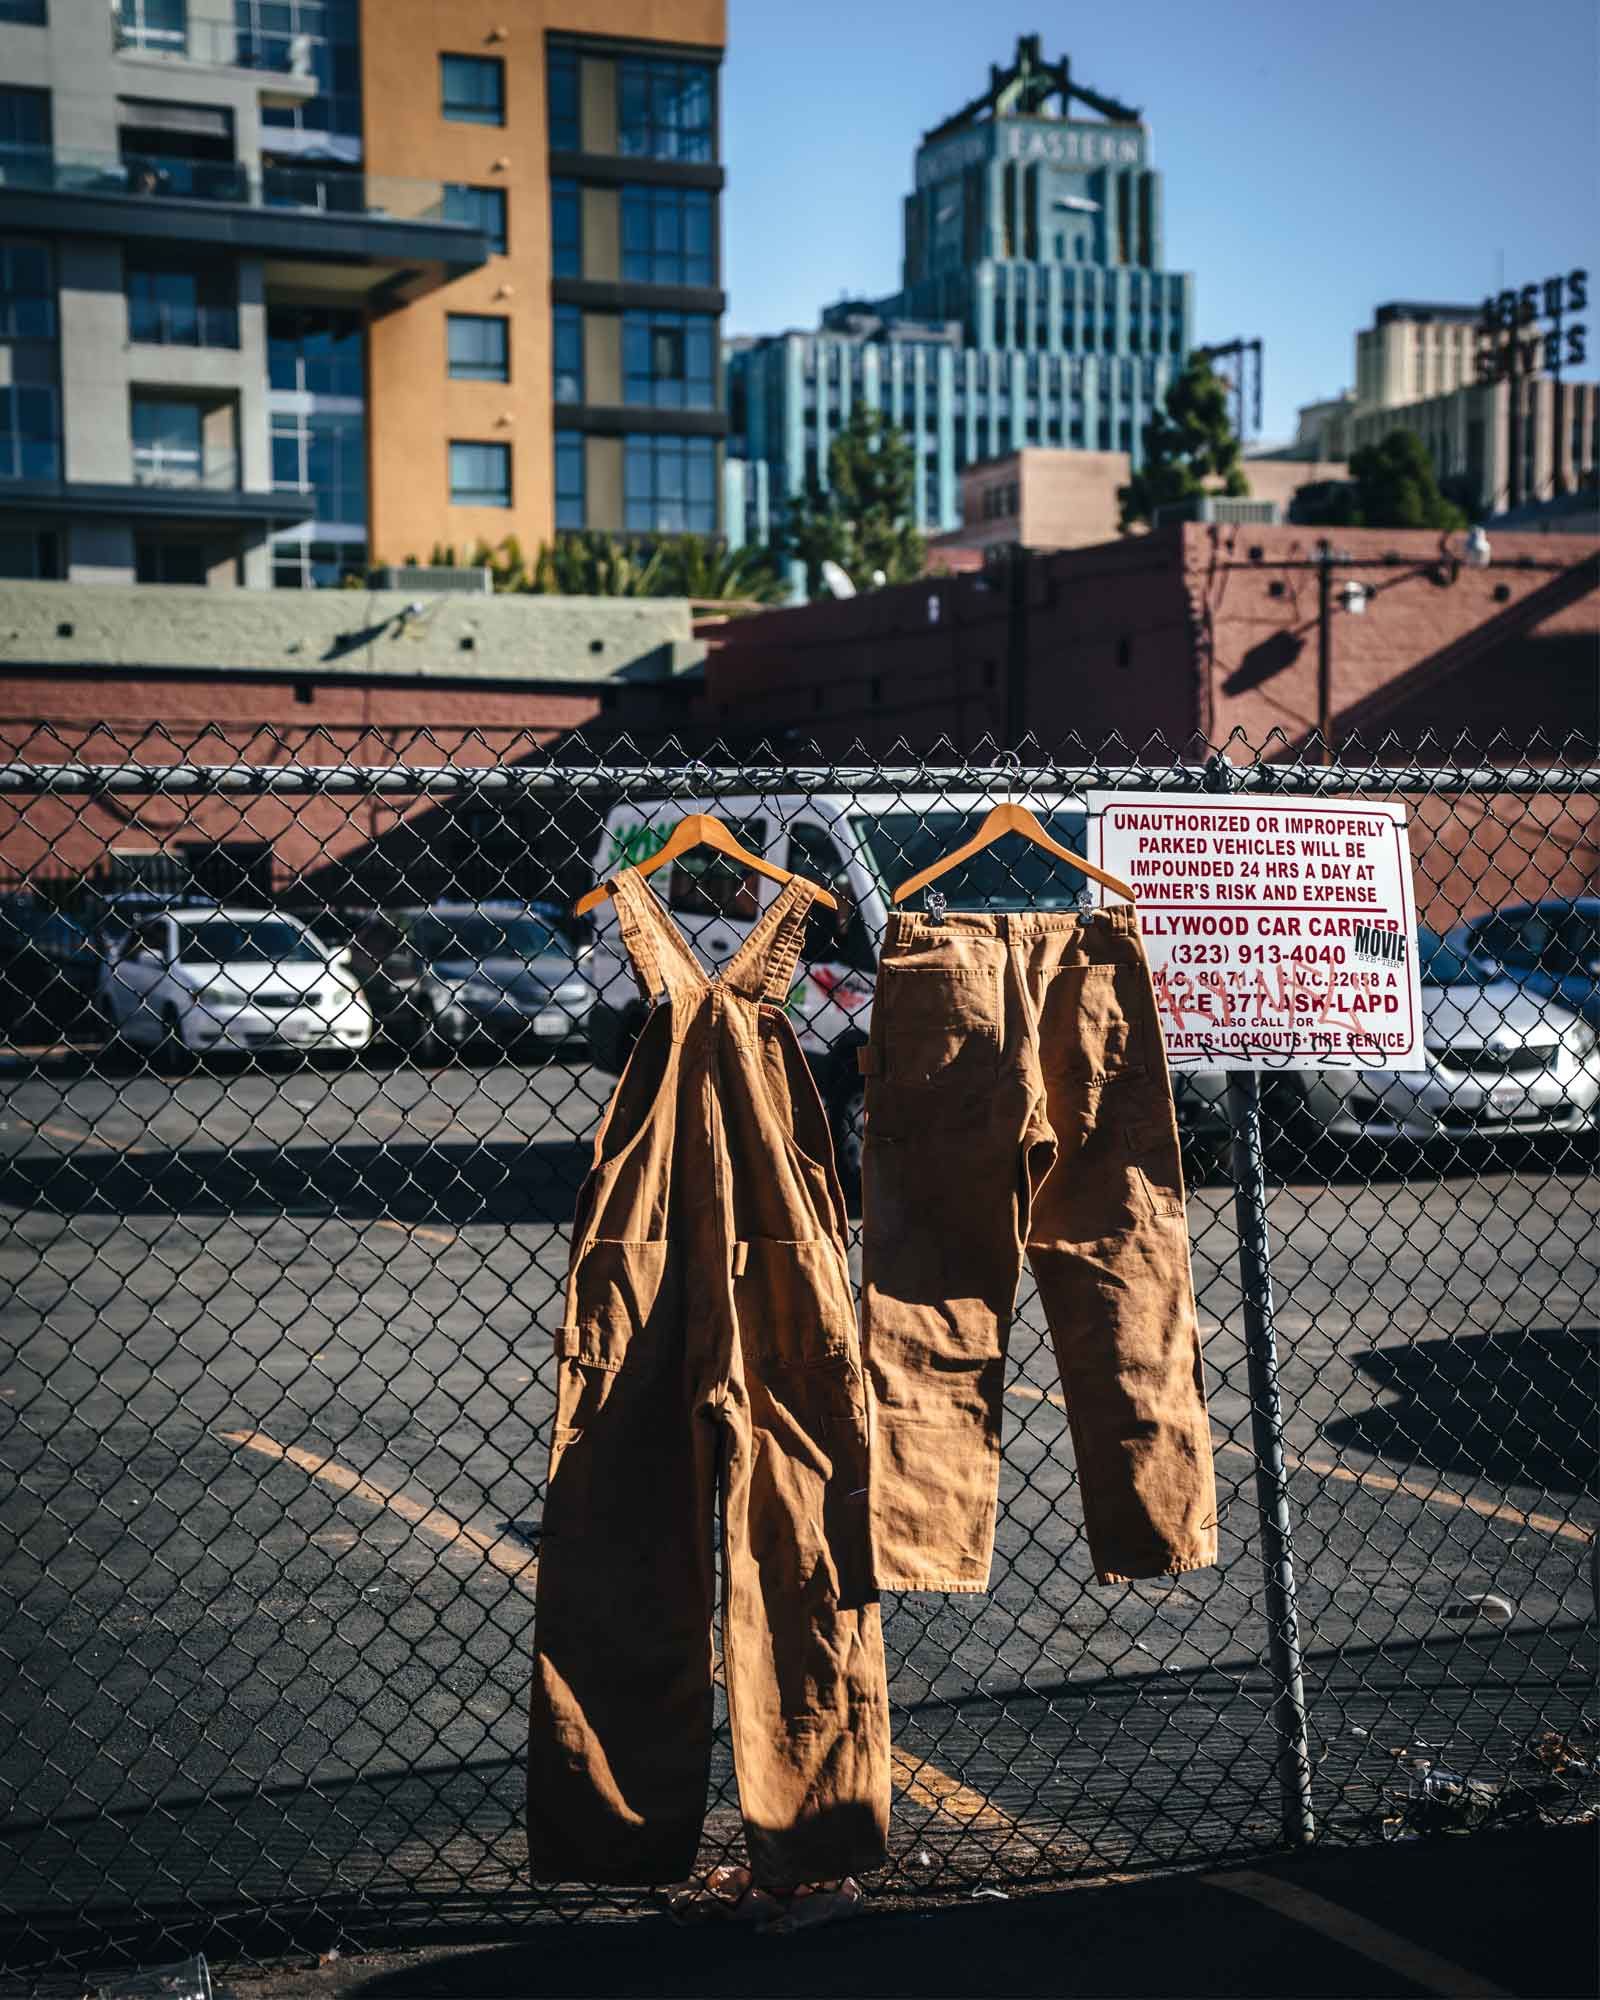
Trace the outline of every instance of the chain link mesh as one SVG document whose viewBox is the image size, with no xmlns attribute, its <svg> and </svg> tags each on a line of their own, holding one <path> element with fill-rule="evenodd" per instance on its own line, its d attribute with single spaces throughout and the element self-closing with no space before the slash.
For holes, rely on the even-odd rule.
<svg viewBox="0 0 1600 2000">
<path fill-rule="evenodd" d="M 1207 768 L 1151 743 L 1028 761 L 803 763 L 794 746 L 643 760 L 625 739 L 561 764 L 522 735 L 167 735 L 14 733 L 0 771 L 0 1582 L 3 1973 L 69 1988 L 82 1965 L 194 1947 L 240 1958 L 635 1910 L 647 1897 L 526 1884 L 521 1816 L 532 1598 L 570 1215 L 597 1121 L 634 1028 L 607 940 L 569 922 L 571 902 L 622 854 L 637 859 L 694 799 L 734 819 L 781 864 L 831 875 L 852 830 L 885 883 L 954 841 L 971 804 L 1025 786 L 1070 835 L 1089 785 L 1364 794 L 1408 801 L 1420 911 L 1478 984 L 1408 1128 L 1381 1125 L 1376 1100 L 1270 1077 L 1263 1092 L 1288 1479 L 1319 1839 L 1353 1843 L 1595 1808 L 1594 1573 L 1600 972 L 1596 776 L 1544 746 L 1453 746 L 1449 762 L 1392 767 L 1346 744 L 1336 765 L 1289 766 L 1242 743 Z M 989 1596 L 886 1600 L 896 1792 L 891 1861 L 874 1893 L 910 1899 L 1253 1854 L 1283 1841 L 1227 1125 L 1220 1077 L 1178 1088 L 1224 1531 L 1217 1569 L 1110 1591 L 1091 1588 L 1063 1406 L 1042 1314 L 1025 1276 L 1013 1336 L 995 1577 Z M 882 913 L 855 886 L 853 924 L 810 940 L 793 999 L 849 1178 L 861 1135 L 853 1047 L 863 1037 Z M 666 900 L 711 957 L 742 921 L 750 885 L 711 869 L 677 869 Z M 703 1861 L 737 1858 L 741 1843 L 726 1732 L 719 1726 Z M 971 893 L 1041 894 L 1038 866 L 1007 846 Z"/>
</svg>

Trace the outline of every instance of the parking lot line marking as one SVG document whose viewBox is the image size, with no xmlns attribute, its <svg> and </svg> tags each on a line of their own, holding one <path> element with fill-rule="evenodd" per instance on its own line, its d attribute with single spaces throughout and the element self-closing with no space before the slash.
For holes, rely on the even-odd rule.
<svg viewBox="0 0 1600 2000">
<path fill-rule="evenodd" d="M 537 1556 L 514 1553 L 513 1548 L 465 1525 L 436 1504 L 425 1504 L 400 1491 L 376 1482 L 331 1457 L 285 1445 L 258 1431 L 220 1433 L 225 1441 L 293 1465 L 340 1494 L 355 1497 L 400 1516 L 409 1525 L 448 1546 L 469 1545 L 525 1589 L 537 1572 Z M 1024 1824 L 926 1759 L 891 1746 L 892 1775 L 903 1796 L 927 1808 L 957 1819 L 965 1826 L 1020 1831 Z"/>
<path fill-rule="evenodd" d="M 449 1246 L 457 1241 L 455 1233 L 430 1228 L 426 1226 L 409 1224 L 390 1218 L 378 1218 L 374 1226 L 403 1232 L 412 1237 Z"/>
<path fill-rule="evenodd" d="M 1323 1460 L 1307 1457 L 1285 1449 L 1286 1466 L 1347 1483 L 1371 1486 L 1390 1492 L 1402 1492 L 1428 1503 L 1458 1508 L 1588 1545 L 1596 1539 L 1592 1530 L 1548 1514 L 1522 1511 L 1509 1505 L 1370 1470 L 1359 1470 Z M 1019 1383 L 1008 1386 L 1006 1393 L 1019 1399 L 1049 1403 L 1064 1409 L 1066 1400 L 1058 1393 Z M 1255 1459 L 1253 1450 L 1233 1440 L 1222 1440 L 1217 1447 L 1218 1451 Z"/>
<path fill-rule="evenodd" d="M 223 1440 L 291 1464 L 341 1494 L 352 1496 L 395 1514 L 417 1530 L 448 1546 L 470 1545 L 500 1571 L 520 1582 L 537 1570 L 537 1557 L 505 1539 L 491 1538 L 461 1522 L 437 1505 L 419 1502 L 403 1492 L 374 1481 L 333 1458 L 282 1444 L 261 1432 L 221 1432 Z"/>
<path fill-rule="evenodd" d="M 1377 1487 L 1384 1491 L 1405 1493 L 1424 1502 L 1466 1510 L 1516 1526 L 1532 1528 L 1586 1545 L 1594 1540 L 1593 1532 L 1575 1523 L 1542 1513 L 1527 1512 L 1509 1505 L 1370 1470 L 1360 1470 L 1286 1451 L 1284 1460 L 1289 1467 L 1347 1483 Z M 1231 1440 L 1222 1442 L 1220 1450 L 1254 1459 L 1251 1449 Z"/>
<path fill-rule="evenodd" d="M 1245 1897 L 1353 1951 L 1428 1992 L 1461 2000 L 1511 2000 L 1510 1991 L 1349 1909 L 1298 1884 L 1253 1871 L 1243 1870 L 1202 1877 L 1204 1884 Z"/>
<path fill-rule="evenodd" d="M 960 1821 L 964 1827 L 995 1829 L 1017 1832 L 1026 1830 L 1024 1823 L 935 1765 L 896 1746 L 891 1746 L 891 1775 L 896 1786 L 907 1800 Z"/>
<path fill-rule="evenodd" d="M 136 1153 L 144 1150 L 131 1140 L 117 1140 L 89 1130 L 69 1128 L 47 1121 L 31 1128 L 36 1134 L 100 1147 L 125 1153 Z"/>
</svg>

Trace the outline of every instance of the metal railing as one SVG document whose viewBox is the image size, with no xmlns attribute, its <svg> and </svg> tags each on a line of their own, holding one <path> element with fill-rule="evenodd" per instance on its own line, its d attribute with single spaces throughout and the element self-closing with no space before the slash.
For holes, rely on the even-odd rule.
<svg viewBox="0 0 1600 2000">
<path fill-rule="evenodd" d="M 891 1861 L 871 1892 L 903 1900 L 1260 1853 L 1289 1843 L 1377 1841 L 1598 1810 L 1594 1663 L 1599 950 L 1581 934 L 1600 856 L 1600 769 L 1526 745 L 1505 763 L 1466 743 L 1437 765 L 1341 748 L 1339 764 L 1279 764 L 1243 745 L 1206 762 L 1117 745 L 1030 763 L 822 761 L 786 750 L 638 757 L 615 739 L 548 758 L 519 736 L 264 731 L 248 744 L 113 720 L 77 736 L 11 724 L 0 762 L 0 1286 L 0 1642 L 7 1734 L 0 1748 L 0 1962 L 44 1987 L 121 1956 L 255 1958 L 636 1909 L 646 1895 L 526 1883 L 521 1813 L 532 1599 L 571 1208 L 633 1018 L 607 942 L 568 928 L 563 912 L 613 859 L 696 798 L 757 818 L 776 860 L 829 800 L 841 843 L 908 811 L 919 825 L 955 797 L 1027 795 L 1070 815 L 1088 788 L 1398 798 L 1408 803 L 1419 908 L 1461 963 L 1427 1002 L 1439 1027 L 1416 1122 L 1402 1132 L 1356 1089 L 1326 1100 L 1298 1073 L 1249 1078 L 1247 1117 L 1213 1076 L 1178 1078 L 1191 1240 L 1222 1502 L 1218 1567 L 1110 1591 L 1092 1586 L 1056 1369 L 1037 1299 L 1025 1278 L 1012 1339 L 996 1565 L 988 1596 L 886 1599 L 896 1791 Z M 297 918 L 348 964 L 362 1017 L 341 1046 L 281 1005 L 242 1028 L 243 1006 L 173 990 L 141 1019 L 108 983 L 109 940 L 184 894 Z M 538 1009 L 468 1004 L 394 943 L 420 907 L 513 899 L 549 932 Z M 848 1173 L 861 1132 L 854 1053 L 865 1010 L 827 1006 L 844 940 L 818 933 L 790 998 Z M 741 1844 L 726 1735 L 719 1733 L 703 1861 Z M 841 970 L 870 995 L 880 906 L 853 876 L 866 943 Z M 706 877 L 655 878 L 684 921 L 705 908 Z M 1448 1053 L 1471 1039 L 1540 1060 L 1451 1068 Z"/>
<path fill-rule="evenodd" d="M 259 208 L 297 209 L 386 220 L 449 225 L 471 235 L 470 225 L 456 223 L 446 212 L 442 183 L 328 167 L 250 167 L 235 161 L 216 161 L 138 152 L 119 154 L 82 150 L 0 145 L 0 188 L 78 195 L 107 195 L 156 200 L 178 199 Z"/>
</svg>

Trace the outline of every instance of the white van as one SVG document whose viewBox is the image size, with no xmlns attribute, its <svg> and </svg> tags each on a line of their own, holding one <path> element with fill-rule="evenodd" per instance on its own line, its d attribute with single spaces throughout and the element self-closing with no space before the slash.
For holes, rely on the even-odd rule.
<svg viewBox="0 0 1600 2000">
<path fill-rule="evenodd" d="M 752 852 L 830 888 L 841 905 L 837 914 L 815 907 L 787 1007 L 829 1110 L 842 1179 L 851 1185 L 859 1172 L 863 1098 L 855 1051 L 866 1038 L 879 952 L 894 886 L 968 839 L 996 799 L 976 792 L 760 794 L 621 803 L 611 808 L 593 864 L 597 882 L 657 852 L 680 819 L 698 811 L 718 816 Z M 731 958 L 780 886 L 703 848 L 658 869 L 649 881 L 709 971 Z M 937 884 L 954 909 L 1074 908 L 1086 883 L 1079 872 L 1014 838 L 986 850 Z M 614 908 L 608 897 L 596 911 L 595 946 L 584 970 L 598 991 L 589 1022 L 591 1057 L 603 1070 L 619 1072 L 647 1011 L 618 935 Z M 1087 820 L 1081 801 L 1021 796 L 1062 844 L 1082 854 Z"/>
</svg>

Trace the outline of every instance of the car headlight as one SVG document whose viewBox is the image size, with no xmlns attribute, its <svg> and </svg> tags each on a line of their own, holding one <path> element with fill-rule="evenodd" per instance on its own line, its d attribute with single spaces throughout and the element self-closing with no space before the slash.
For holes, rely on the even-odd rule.
<svg viewBox="0 0 1600 2000">
<path fill-rule="evenodd" d="M 1580 1061 L 1585 1061 L 1593 1054 L 1600 1039 L 1593 1028 L 1585 1021 L 1574 1021 L 1562 1034 L 1561 1039 L 1566 1049 Z"/>
<path fill-rule="evenodd" d="M 551 995 L 551 1000 L 569 1009 L 582 1005 L 588 996 L 590 990 L 586 982 L 579 979 L 569 979 L 554 989 Z"/>
<path fill-rule="evenodd" d="M 229 982 L 218 980 L 196 990 L 195 998 L 202 1007 L 219 1008 L 238 1008 L 249 1004 L 251 996 L 243 989 Z"/>
<path fill-rule="evenodd" d="M 479 1004 L 496 1004 L 503 996 L 502 989 L 491 981 L 478 977 L 467 977 L 454 988 L 460 998 Z"/>
</svg>

